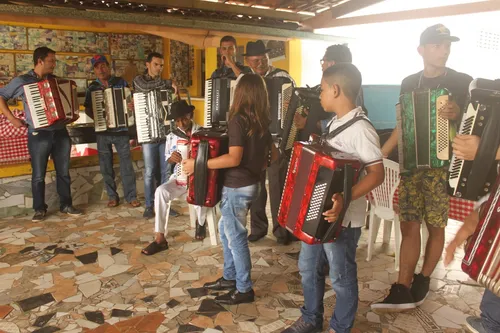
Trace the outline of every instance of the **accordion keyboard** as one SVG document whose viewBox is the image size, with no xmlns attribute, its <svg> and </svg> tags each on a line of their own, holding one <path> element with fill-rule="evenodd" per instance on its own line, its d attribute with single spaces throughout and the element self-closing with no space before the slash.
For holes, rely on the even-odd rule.
<svg viewBox="0 0 500 333">
<path fill-rule="evenodd" d="M 91 93 L 92 99 L 92 108 L 94 115 L 95 132 L 99 132 L 106 131 L 107 128 L 105 115 L 104 94 L 102 90 L 98 90 Z"/>
<path fill-rule="evenodd" d="M 213 80 L 207 80 L 205 83 L 205 109 L 203 122 L 202 127 L 207 128 L 212 127 L 212 98 L 213 84 Z"/>
<path fill-rule="evenodd" d="M 26 85 L 24 89 L 26 100 L 28 104 L 33 122 L 34 128 L 44 127 L 49 125 L 49 121 L 45 112 L 44 104 L 44 100 L 39 91 L 38 83 Z"/>
<path fill-rule="evenodd" d="M 136 119 L 137 134 L 139 143 L 148 142 L 151 140 L 151 133 L 149 130 L 149 124 L 148 113 L 147 98 L 145 93 L 134 93 L 134 104 Z"/>
</svg>

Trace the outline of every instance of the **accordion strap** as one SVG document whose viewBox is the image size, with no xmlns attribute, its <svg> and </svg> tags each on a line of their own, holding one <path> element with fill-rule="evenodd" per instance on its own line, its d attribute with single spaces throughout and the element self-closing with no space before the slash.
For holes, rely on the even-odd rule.
<svg viewBox="0 0 500 333">
<path fill-rule="evenodd" d="M 361 120 L 363 120 L 367 122 L 373 127 L 373 125 L 370 121 L 369 119 L 362 115 L 358 115 L 353 118 L 337 128 L 333 131 L 325 135 L 323 139 L 324 141 L 332 139 L 341 133 L 348 128 L 353 124 Z"/>
</svg>

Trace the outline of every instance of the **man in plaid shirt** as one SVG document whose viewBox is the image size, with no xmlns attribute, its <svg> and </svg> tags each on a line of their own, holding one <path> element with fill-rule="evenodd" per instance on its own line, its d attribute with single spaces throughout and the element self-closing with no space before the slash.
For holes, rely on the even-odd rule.
<svg viewBox="0 0 500 333">
<path fill-rule="evenodd" d="M 165 137 L 158 142 L 146 143 L 142 144 L 142 148 L 145 167 L 144 181 L 146 208 L 144 212 L 143 217 L 147 219 L 154 217 L 154 195 L 156 187 L 162 185 L 168 180 L 172 170 L 172 165 L 165 160 Z M 135 92 L 148 92 L 152 90 L 159 89 L 163 90 L 168 89 L 177 94 L 177 86 L 170 80 L 161 79 L 161 74 L 163 69 L 164 63 L 163 55 L 153 52 L 148 55 L 146 62 L 147 72 L 142 75 L 138 75 L 133 82 L 133 87 Z M 172 209 L 170 209 L 170 215 L 175 216 L 180 215 Z"/>
<path fill-rule="evenodd" d="M 32 177 L 33 208 L 35 212 L 32 221 L 42 221 L 45 217 L 48 207 L 45 202 L 45 178 L 48 159 L 51 154 L 55 166 L 57 190 L 60 200 L 60 211 L 65 214 L 74 215 L 82 215 L 81 211 L 72 206 L 71 183 L 69 168 L 71 145 L 71 141 L 65 126 L 64 122 L 57 122 L 49 127 L 34 129 L 33 121 L 24 91 L 24 85 L 35 83 L 53 77 L 53 72 L 56 66 L 55 51 L 45 47 L 36 48 L 33 54 L 34 68 L 26 74 L 16 77 L 6 86 L 0 89 L 0 110 L 16 128 L 28 125 L 28 147 L 31 159 Z M 14 116 L 8 107 L 7 100 L 21 96 L 26 116 L 26 123 Z"/>
</svg>

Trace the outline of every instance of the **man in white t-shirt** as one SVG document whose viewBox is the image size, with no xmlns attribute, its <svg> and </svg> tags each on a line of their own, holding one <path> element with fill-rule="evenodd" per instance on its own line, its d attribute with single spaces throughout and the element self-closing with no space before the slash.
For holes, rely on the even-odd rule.
<svg viewBox="0 0 500 333">
<path fill-rule="evenodd" d="M 360 160 L 367 174 L 352 187 L 352 201 L 344 218 L 342 231 L 335 242 L 313 245 L 302 242 L 299 260 L 299 266 L 304 296 L 304 305 L 301 309 L 302 315 L 293 325 L 281 333 L 304 333 L 321 332 L 324 313 L 323 298 L 325 290 L 325 276 L 322 270 L 328 261 L 332 286 L 336 294 L 338 304 L 330 321 L 330 332 L 342 333 L 351 331 L 358 305 L 358 292 L 357 267 L 355 259 L 357 245 L 365 219 L 365 195 L 382 183 L 384 179 L 383 159 L 377 133 L 365 116 L 361 108 L 356 106 L 355 101 L 361 87 L 361 75 L 358 69 L 352 64 L 343 63 L 332 66 L 324 72 L 322 82 L 321 104 L 325 111 L 337 113 L 329 125 L 330 132 L 356 117 L 362 117 L 327 142 L 335 148 Z M 336 222 L 343 206 L 343 193 L 335 193 L 332 198 L 334 202 L 332 209 L 324 213 L 325 219 L 330 222 Z"/>
</svg>

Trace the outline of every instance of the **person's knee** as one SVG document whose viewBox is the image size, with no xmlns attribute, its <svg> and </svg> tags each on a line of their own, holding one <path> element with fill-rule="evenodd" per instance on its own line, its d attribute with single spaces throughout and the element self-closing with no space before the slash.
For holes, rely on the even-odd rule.
<svg viewBox="0 0 500 333">
<path fill-rule="evenodd" d="M 161 186 L 157 188 L 155 192 L 155 199 L 158 200 L 166 201 L 170 201 L 170 193 L 166 187 L 165 186 Z"/>
<path fill-rule="evenodd" d="M 403 238 L 418 237 L 420 232 L 421 224 L 418 222 L 402 222 L 401 224 L 400 222 L 401 229 L 401 233 Z"/>
<path fill-rule="evenodd" d="M 444 239 L 445 237 L 445 228 L 443 227 L 437 227 L 429 225 L 426 225 L 429 235 L 429 239 Z"/>
</svg>

